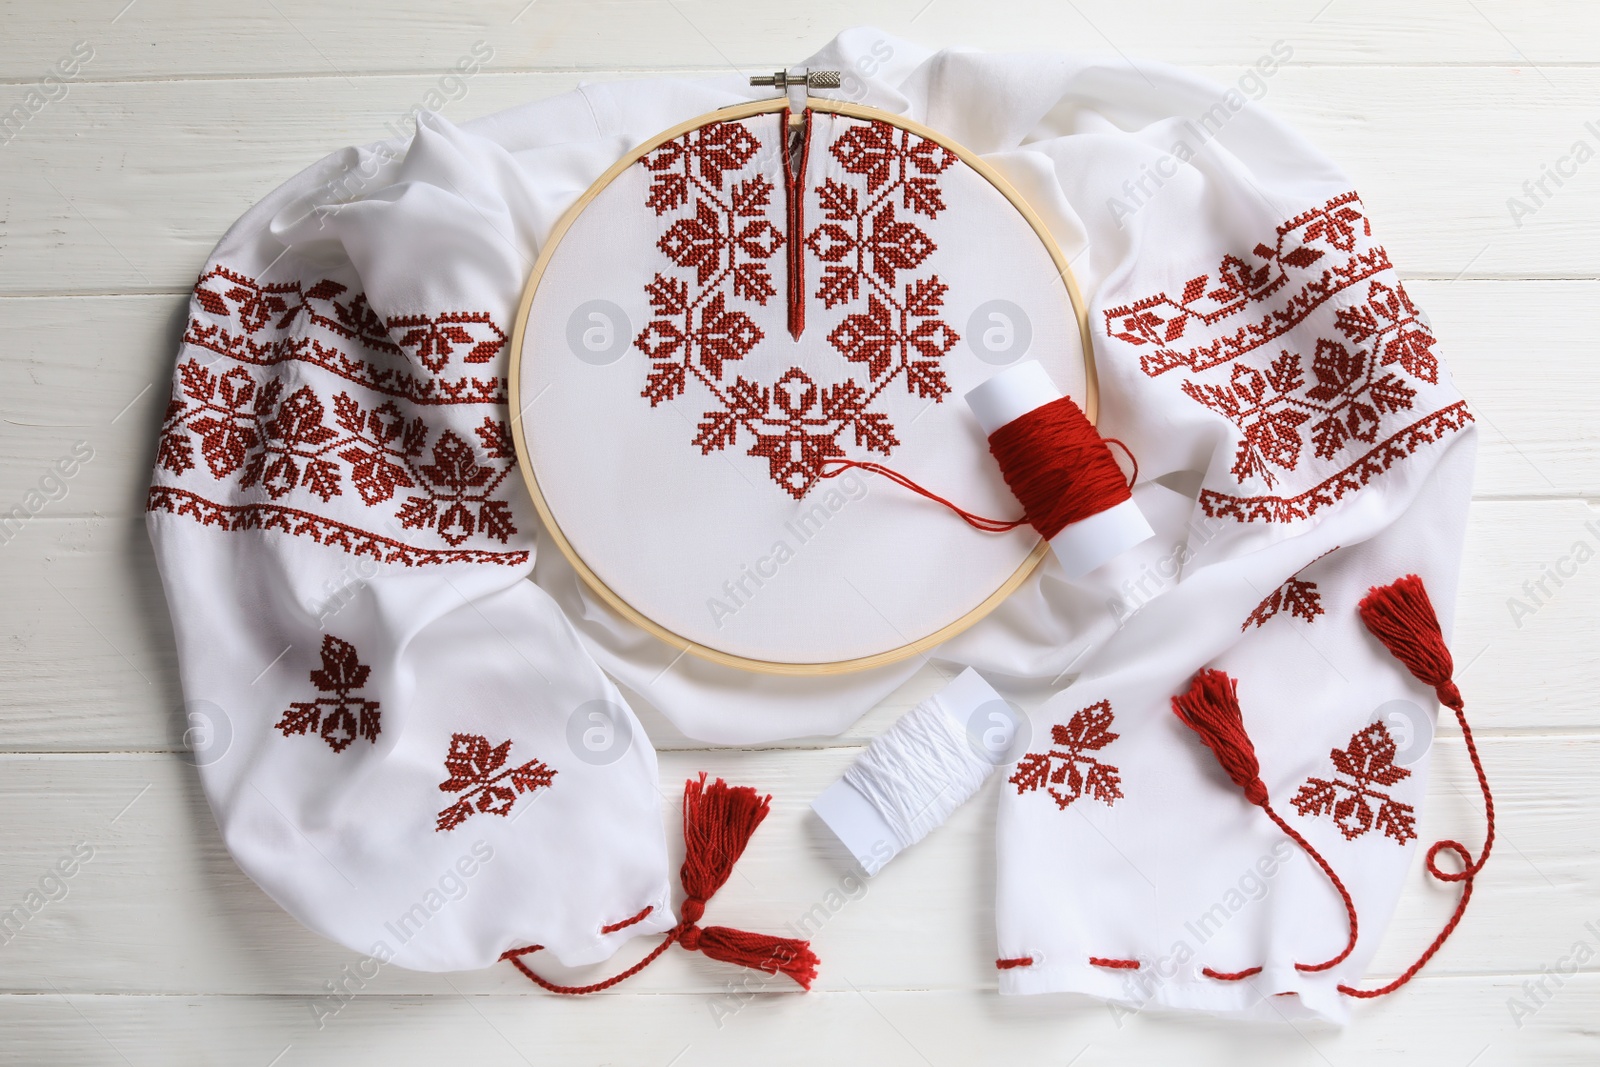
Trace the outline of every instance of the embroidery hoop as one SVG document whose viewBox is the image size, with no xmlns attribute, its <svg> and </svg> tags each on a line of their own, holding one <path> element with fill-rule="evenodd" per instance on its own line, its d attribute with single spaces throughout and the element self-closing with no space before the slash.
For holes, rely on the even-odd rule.
<svg viewBox="0 0 1600 1067">
<path fill-rule="evenodd" d="M 1051 549 L 1041 538 L 1011 575 L 999 587 L 965 613 L 928 634 L 887 650 L 852 658 L 810 662 L 787 662 L 743 656 L 690 639 L 648 616 L 609 586 L 590 566 L 567 537 L 539 485 L 521 416 L 528 404 L 522 400 L 522 367 L 529 317 L 539 285 L 563 238 L 582 214 L 609 185 L 651 151 L 702 126 L 786 110 L 791 104 L 786 96 L 726 107 L 679 123 L 632 149 L 604 172 L 559 219 L 542 248 L 520 299 L 511 340 L 508 396 L 512 432 L 518 463 L 539 518 L 554 543 L 587 586 L 617 613 L 674 649 L 723 666 L 761 673 L 790 676 L 828 676 L 884 666 L 917 655 L 958 635 L 987 615 L 1022 584 Z M 1038 214 L 996 169 L 959 143 L 915 121 L 873 107 L 807 95 L 806 109 L 887 124 L 939 145 L 992 185 L 1027 223 L 1053 262 L 1077 325 L 1083 357 L 1085 382 L 1081 407 L 1091 423 L 1098 421 L 1098 387 L 1087 307 L 1069 263 Z"/>
</svg>

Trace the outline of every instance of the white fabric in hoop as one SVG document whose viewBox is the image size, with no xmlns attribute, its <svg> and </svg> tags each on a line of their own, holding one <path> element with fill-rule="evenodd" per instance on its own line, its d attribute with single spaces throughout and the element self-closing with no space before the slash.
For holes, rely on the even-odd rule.
<svg viewBox="0 0 1600 1067">
<path fill-rule="evenodd" d="M 1013 576 L 1039 539 L 1027 527 L 1005 535 L 977 532 L 942 507 L 857 471 L 819 481 L 827 458 L 879 461 L 979 514 L 1012 519 L 1019 512 L 961 396 L 1024 356 L 1040 360 L 1060 388 L 1085 403 L 1081 334 L 1061 275 L 1037 232 L 993 183 L 938 143 L 884 122 L 816 111 L 798 133 L 794 180 L 785 175 L 784 111 L 706 123 L 663 144 L 621 172 L 586 205 L 543 264 L 523 339 L 518 404 L 535 477 L 556 523 L 585 564 L 624 602 L 673 634 L 734 656 L 791 664 L 831 663 L 892 652 L 963 618 Z"/>
</svg>

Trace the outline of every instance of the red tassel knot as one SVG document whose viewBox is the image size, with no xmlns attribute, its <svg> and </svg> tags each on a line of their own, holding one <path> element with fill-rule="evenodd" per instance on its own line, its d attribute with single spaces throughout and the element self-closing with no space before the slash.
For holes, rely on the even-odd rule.
<svg viewBox="0 0 1600 1067">
<path fill-rule="evenodd" d="M 771 975 L 783 973 L 807 990 L 815 978 L 819 961 L 807 941 L 756 934 L 724 927 L 700 927 L 706 902 L 725 883 L 750 838 L 770 810 L 770 796 L 760 797 L 749 787 L 730 787 L 720 778 L 707 787 L 705 773 L 686 783 L 683 805 L 685 856 L 679 877 L 687 896 L 679 912 L 679 922 L 645 958 L 620 974 L 592 985 L 577 987 L 552 984 L 531 970 L 520 957 L 538 950 L 539 945 L 510 950 L 502 955 L 540 987 L 561 994 L 582 994 L 606 989 L 645 968 L 674 942 L 716 960 L 757 969 Z"/>
<path fill-rule="evenodd" d="M 1181 721 L 1194 730 L 1211 750 L 1232 781 L 1241 788 L 1250 803 L 1264 807 L 1268 804 L 1268 791 L 1259 776 L 1259 764 L 1251 741 L 1242 723 L 1242 713 L 1237 700 L 1237 682 L 1223 671 L 1207 669 L 1196 674 L 1187 693 L 1172 698 L 1173 709 Z"/>
</svg>

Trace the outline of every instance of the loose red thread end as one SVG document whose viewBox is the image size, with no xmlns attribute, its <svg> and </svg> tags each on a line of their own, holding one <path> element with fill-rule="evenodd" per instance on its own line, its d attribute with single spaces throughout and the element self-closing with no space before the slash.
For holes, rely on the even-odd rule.
<svg viewBox="0 0 1600 1067">
<path fill-rule="evenodd" d="M 1138 959 L 1125 959 L 1090 957 L 1088 961 L 1092 966 L 1111 969 L 1122 969 L 1137 970 L 1142 966 Z"/>
<path fill-rule="evenodd" d="M 551 992 L 570 995 L 591 993 L 609 988 L 647 967 L 675 942 L 710 958 L 757 969 L 772 975 L 783 973 L 805 989 L 809 989 L 820 962 L 806 941 L 757 934 L 725 927 L 699 927 L 706 903 L 726 881 L 750 838 L 770 810 L 770 796 L 760 796 L 750 787 L 732 787 L 719 778 L 707 786 L 705 773 L 686 783 L 683 804 L 685 859 L 679 875 L 686 894 L 678 923 L 646 957 L 618 975 L 587 986 L 564 986 L 549 982 L 529 968 L 521 957 L 540 950 L 538 945 L 510 950 L 502 955 L 534 983 Z M 653 908 L 647 908 L 632 918 L 602 929 L 607 934 L 642 920 Z"/>
<path fill-rule="evenodd" d="M 946 507 L 973 528 L 995 534 L 1031 525 L 1046 541 L 1053 538 L 1067 526 L 1107 510 L 1131 498 L 1131 486 L 1137 478 L 1138 464 L 1132 452 L 1122 442 L 1102 438 L 1071 398 L 1061 397 L 1022 416 L 992 433 L 988 442 L 1006 483 L 1023 506 L 1025 515 L 1017 519 L 998 519 L 977 515 L 883 464 L 832 457 L 819 461 L 818 478 L 833 478 L 852 468 L 878 474 L 925 498 Z M 1133 479 L 1126 479 L 1107 446 L 1113 443 L 1124 449 L 1133 467 Z"/>
</svg>

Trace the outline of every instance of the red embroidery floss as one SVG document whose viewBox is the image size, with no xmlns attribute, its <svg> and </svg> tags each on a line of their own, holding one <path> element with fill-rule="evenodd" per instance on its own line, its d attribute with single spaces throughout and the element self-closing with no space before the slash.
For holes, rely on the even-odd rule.
<svg viewBox="0 0 1600 1067">
<path fill-rule="evenodd" d="M 1132 497 L 1131 486 L 1137 479 L 1137 461 L 1123 443 L 1102 437 L 1074 401 L 1061 393 L 1039 362 L 1027 361 L 1000 373 L 966 394 L 967 403 L 984 431 L 1004 479 L 1025 510 L 1020 519 L 1004 520 L 977 516 L 881 464 L 843 459 L 826 459 L 821 477 L 834 477 L 851 468 L 877 473 L 951 510 L 974 528 L 987 532 L 1005 532 L 1028 524 L 1050 543 L 1069 580 L 1079 578 L 1154 534 Z M 1125 476 L 1108 447 L 1113 442 L 1124 450 L 1133 466 L 1132 478 Z"/>
</svg>

